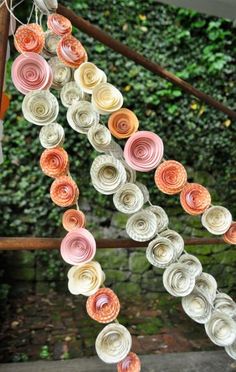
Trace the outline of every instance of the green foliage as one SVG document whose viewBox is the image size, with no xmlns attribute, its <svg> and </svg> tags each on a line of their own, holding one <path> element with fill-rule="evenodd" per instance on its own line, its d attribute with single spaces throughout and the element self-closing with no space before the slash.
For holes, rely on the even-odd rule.
<svg viewBox="0 0 236 372">
<path fill-rule="evenodd" d="M 154 0 L 140 1 L 125 0 L 108 2 L 104 0 L 62 1 L 85 18 L 150 59 L 158 63 L 202 90 L 235 109 L 235 68 L 236 36 L 231 22 L 204 16 L 192 11 L 161 5 Z M 235 160 L 236 156 L 235 135 L 235 125 L 223 114 L 202 104 L 176 87 L 104 46 L 100 43 L 78 31 L 76 35 L 86 47 L 90 59 L 107 73 L 110 82 L 116 85 L 124 95 L 124 106 L 134 110 L 140 121 L 140 128 L 154 131 L 164 139 L 166 158 L 179 160 L 192 169 L 211 174 L 214 180 L 214 202 L 219 202 L 235 210 L 236 190 L 236 179 Z M 25 121 L 21 112 L 22 95 L 16 91 L 11 82 L 10 74 L 8 74 L 8 91 L 11 95 L 11 105 L 4 125 L 5 129 L 4 149 L 5 163 L 1 165 L 0 184 L 0 206 L 2 218 L 0 229 L 0 236 L 28 235 L 49 236 L 57 236 L 63 233 L 60 222 L 62 210 L 51 203 L 49 196 L 51 180 L 41 173 L 38 162 L 42 150 L 38 138 L 40 128 Z M 71 161 L 71 172 L 79 185 L 82 198 L 88 198 L 93 208 L 93 213 L 102 217 L 107 208 L 112 208 L 112 199 L 98 194 L 91 185 L 88 169 L 95 155 L 85 136 L 75 132 L 67 125 L 64 108 L 57 121 L 64 126 L 66 134 L 65 148 L 69 153 Z M 167 207 L 179 204 L 178 198 L 163 196 L 155 189 L 152 175 L 139 175 L 139 180 L 146 182 L 150 188 L 152 201 Z M 52 256 L 49 276 L 54 277 L 60 269 L 53 262 Z M 21 7 L 19 16 L 22 20 L 26 17 Z M 195 172 L 191 172 L 191 178 L 196 180 Z M 103 117 L 103 123 L 107 123 L 107 117 Z"/>
</svg>

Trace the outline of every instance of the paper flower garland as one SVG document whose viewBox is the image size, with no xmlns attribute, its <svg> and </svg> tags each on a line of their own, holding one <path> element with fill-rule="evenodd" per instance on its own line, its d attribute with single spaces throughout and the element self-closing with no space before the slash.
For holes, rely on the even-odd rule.
<svg viewBox="0 0 236 372">
<path fill-rule="evenodd" d="M 62 126 L 60 124 L 56 123 L 52 123 L 50 124 L 42 127 L 40 131 L 39 137 L 41 145 L 45 148 L 53 148 L 58 147 L 62 145 L 64 141 L 64 130 Z"/>
<path fill-rule="evenodd" d="M 86 308 L 89 316 L 93 319 L 100 323 L 109 323 L 115 320 L 119 313 L 120 309 L 120 305 L 119 300 L 115 293 L 111 289 L 107 288 L 100 288 L 95 294 L 91 296 L 87 299 Z"/>
</svg>

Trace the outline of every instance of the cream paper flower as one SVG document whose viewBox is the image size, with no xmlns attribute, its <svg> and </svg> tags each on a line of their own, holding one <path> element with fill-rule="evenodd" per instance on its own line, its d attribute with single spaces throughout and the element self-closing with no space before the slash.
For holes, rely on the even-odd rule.
<svg viewBox="0 0 236 372">
<path fill-rule="evenodd" d="M 81 295 L 88 296 L 93 295 L 99 288 L 103 283 L 105 279 L 105 275 L 99 263 L 95 261 L 90 261 L 90 262 L 76 266 L 72 266 L 68 272 L 68 280 L 69 278 L 68 287 L 69 291 L 75 295 L 83 294 Z"/>
<path fill-rule="evenodd" d="M 236 340 L 230 345 L 225 347 L 225 350 L 228 355 L 233 359 L 236 360 Z"/>
<path fill-rule="evenodd" d="M 144 203 L 148 202 L 150 198 L 148 189 L 147 188 L 144 184 L 139 182 L 135 182 L 135 184 L 139 187 L 143 194 L 144 198 Z"/>
<path fill-rule="evenodd" d="M 86 101 L 78 101 L 80 102 L 75 102 L 68 108 L 67 115 L 67 120 L 70 126 L 76 131 L 80 133 L 86 134 L 92 126 L 98 124 L 99 120 L 99 115 L 94 109 L 91 103 Z"/>
<path fill-rule="evenodd" d="M 182 297 L 186 296 L 191 293 L 194 287 L 195 283 L 195 277 L 194 277 L 189 269 L 189 266 L 185 264 L 176 262 L 172 264 L 165 269 L 163 276 L 163 284 L 166 290 L 172 295 L 176 297 Z"/>
<path fill-rule="evenodd" d="M 208 322 L 205 325 L 205 329 L 208 336 L 214 344 L 218 345 L 219 346 L 223 346 L 223 347 L 232 345 L 236 338 L 236 323 L 231 317 L 224 313 L 219 311 L 215 311 L 212 315 Z"/>
<path fill-rule="evenodd" d="M 101 155 L 94 159 L 91 167 L 90 172 L 92 183 L 95 189 L 101 193 L 106 195 L 113 194 L 126 182 L 126 174 L 125 169 L 121 162 L 113 157 L 108 155 Z"/>
<path fill-rule="evenodd" d="M 122 324 L 112 323 L 108 325 L 98 334 L 95 345 L 96 351 L 100 359 L 107 363 L 111 364 L 113 363 L 117 363 L 124 359 L 130 351 L 132 344 L 132 340 L 131 336 L 129 332 Z"/>
<path fill-rule="evenodd" d="M 25 95 L 22 105 L 23 114 L 26 120 L 37 125 L 47 125 L 55 121 L 56 121 L 59 111 L 59 107 L 58 102 L 56 98 L 53 94 L 48 91 L 31 91 Z"/>
<path fill-rule="evenodd" d="M 98 124 L 94 124 L 89 130 L 87 134 L 88 138 L 89 141 L 96 151 L 101 152 L 105 152 L 109 150 L 111 146 L 112 137 L 110 131 L 104 125 Z"/>
<path fill-rule="evenodd" d="M 215 235 L 223 235 L 229 228 L 232 222 L 232 216 L 228 209 L 224 207 L 220 206 L 212 206 L 203 213 L 202 218 L 201 220 L 204 227 L 211 233 Z"/>
<path fill-rule="evenodd" d="M 177 252 L 174 245 L 173 245 L 169 239 L 161 237 L 157 237 L 157 238 L 151 241 L 148 246 L 146 251 L 146 255 L 147 259 L 152 265 L 162 269 L 168 267 L 169 265 L 177 260 Z"/>
<path fill-rule="evenodd" d="M 58 57 L 53 57 L 48 60 L 48 64 L 49 64 L 52 70 L 53 75 L 53 79 L 52 88 L 59 90 L 63 88 L 63 87 L 67 82 L 71 81 L 72 77 L 72 72 L 71 68 L 67 66 L 60 61 Z"/>
<path fill-rule="evenodd" d="M 105 83 L 107 80 L 105 73 L 94 64 L 89 62 L 86 62 L 82 64 L 75 70 L 74 75 L 74 77 L 75 81 L 80 88 L 85 92 L 91 94 L 92 94 L 93 90 L 97 85 L 101 83 Z"/>
<path fill-rule="evenodd" d="M 120 160 L 120 161 L 123 160 L 123 151 L 120 145 L 116 143 L 116 142 L 112 140 L 108 150 L 107 153 Z"/>
<path fill-rule="evenodd" d="M 127 182 L 131 183 L 135 183 L 136 179 L 136 171 L 131 168 L 126 162 L 126 161 L 122 159 L 119 161 L 121 161 L 125 169 L 127 177 Z"/>
<path fill-rule="evenodd" d="M 70 107 L 74 102 L 84 100 L 84 94 L 83 92 L 77 85 L 74 81 L 73 81 L 66 83 L 62 88 L 60 94 L 61 101 L 64 107 Z"/>
<path fill-rule="evenodd" d="M 230 316 L 235 317 L 236 317 L 236 304 L 234 300 L 228 295 L 220 292 L 221 293 L 217 293 L 214 302 L 214 309 L 222 312 Z"/>
<path fill-rule="evenodd" d="M 44 33 L 45 37 L 45 42 L 43 50 L 43 55 L 47 58 L 51 58 L 57 55 L 57 46 L 60 40 L 60 36 L 57 35 L 50 30 L 48 30 Z"/>
<path fill-rule="evenodd" d="M 214 277 L 210 274 L 203 272 L 198 276 L 196 278 L 196 285 L 195 283 L 196 288 L 200 290 L 201 292 L 205 294 L 205 296 L 209 298 L 209 299 L 212 304 L 216 296 L 217 284 L 217 283 Z"/>
<path fill-rule="evenodd" d="M 129 218 L 126 225 L 126 231 L 130 238 L 136 241 L 148 241 L 150 240 L 156 235 L 157 223 L 154 213 L 150 211 L 146 210 L 142 210 L 138 212 L 137 212 L 130 217 Z"/>
<path fill-rule="evenodd" d="M 149 210 L 155 214 L 157 221 L 157 233 L 159 233 L 164 230 L 167 229 L 169 223 L 169 219 L 166 213 L 163 208 L 162 208 L 159 206 L 153 205 L 145 209 Z"/>
<path fill-rule="evenodd" d="M 123 213 L 128 214 L 132 214 L 138 211 L 142 208 L 144 200 L 143 195 L 141 191 L 138 187 L 138 186 L 132 183 L 126 183 L 120 187 L 118 191 L 114 194 L 113 199 L 114 204 L 117 210 Z"/>
<path fill-rule="evenodd" d="M 177 232 L 173 230 L 168 229 L 160 233 L 161 236 L 166 238 L 170 240 L 175 247 L 177 253 L 178 258 L 182 253 L 184 249 L 184 241 L 181 235 L 177 233 Z"/>
<path fill-rule="evenodd" d="M 190 294 L 182 298 L 182 306 L 187 315 L 191 318 L 198 323 L 203 324 L 204 324 L 210 319 L 212 311 L 212 306 L 208 299 L 203 293 L 198 290 L 194 289 Z"/>
<path fill-rule="evenodd" d="M 123 104 L 123 97 L 119 90 L 111 84 L 109 83 L 101 83 L 96 86 L 93 90 L 92 95 L 92 103 L 97 111 L 101 114 L 106 115 L 104 114 L 109 114 L 121 108 Z"/>
<path fill-rule="evenodd" d="M 202 270 L 202 266 L 200 261 L 193 255 L 187 254 L 185 254 L 181 256 L 180 255 L 179 262 L 184 264 L 187 265 L 192 275 L 197 276 L 201 274 Z"/>
<path fill-rule="evenodd" d="M 40 142 L 43 147 L 48 149 L 52 148 L 59 147 L 63 144 L 65 135 L 64 134 L 64 130 L 62 126 L 60 124 L 56 123 L 52 123 L 50 124 L 42 127 L 39 134 L 39 138 Z"/>
</svg>

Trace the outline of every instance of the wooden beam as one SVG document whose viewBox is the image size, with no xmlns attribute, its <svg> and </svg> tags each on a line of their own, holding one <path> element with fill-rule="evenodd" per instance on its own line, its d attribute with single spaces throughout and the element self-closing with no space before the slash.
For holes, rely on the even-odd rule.
<svg viewBox="0 0 236 372">
<path fill-rule="evenodd" d="M 148 70 L 167 80 L 176 85 L 187 93 L 194 96 L 203 102 L 224 113 L 232 119 L 236 120 L 236 112 L 232 110 L 223 104 L 212 97 L 201 91 L 193 87 L 192 85 L 176 76 L 159 65 L 147 59 L 142 55 L 131 49 L 127 46 L 119 41 L 112 38 L 111 36 L 92 24 L 81 17 L 76 15 L 73 11 L 59 4 L 58 10 L 58 14 L 59 13 L 69 19 L 76 28 L 104 44 L 113 50 L 130 59 L 146 68 Z"/>
<path fill-rule="evenodd" d="M 5 3 L 1 6 L 0 11 L 0 108 L 1 106 L 2 95 L 4 84 L 5 72 L 6 60 L 7 46 L 9 30 L 10 19 L 10 15 L 6 6 Z M 7 0 L 7 1 L 9 5 L 9 0 Z"/>
<path fill-rule="evenodd" d="M 62 238 L 50 238 L 28 237 L 0 237 L 0 251 L 3 250 L 48 250 L 59 249 L 61 242 Z M 148 242 L 136 242 L 132 240 L 128 239 L 99 239 L 96 241 L 98 249 L 105 248 L 123 248 L 127 249 L 138 248 L 144 248 L 148 246 Z M 221 244 L 225 244 L 223 239 L 217 238 L 185 238 L 185 245 L 204 245 Z"/>
</svg>

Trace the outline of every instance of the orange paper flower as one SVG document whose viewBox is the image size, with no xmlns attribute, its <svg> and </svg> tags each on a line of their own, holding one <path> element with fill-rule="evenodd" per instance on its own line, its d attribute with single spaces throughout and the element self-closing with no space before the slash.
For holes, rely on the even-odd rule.
<svg viewBox="0 0 236 372">
<path fill-rule="evenodd" d="M 180 197 L 180 201 L 183 208 L 186 212 L 192 215 L 197 215 L 201 214 L 210 206 L 211 202 L 211 197 L 209 192 L 206 188 L 199 184 L 195 183 L 187 183 L 181 192 Z"/>
<path fill-rule="evenodd" d="M 83 63 L 87 61 L 87 54 L 83 46 L 76 38 L 71 35 L 65 35 L 59 42 L 57 48 L 57 54 L 59 59 L 66 65 L 72 68 L 76 68 L 80 66 Z"/>
<path fill-rule="evenodd" d="M 53 202 L 57 205 L 63 207 L 67 207 L 71 205 L 75 204 L 76 201 L 79 195 L 79 190 L 76 184 L 71 177 L 67 176 L 61 176 L 53 181 L 53 182 L 50 189 L 50 195 Z"/>
<path fill-rule="evenodd" d="M 183 165 L 180 163 L 176 161 L 172 160 L 168 160 L 159 165 L 156 170 L 154 178 L 155 180 L 156 185 L 162 192 L 167 194 L 172 195 L 179 193 L 183 188 L 187 181 L 187 173 Z"/>
<path fill-rule="evenodd" d="M 15 46 L 17 50 L 19 53 L 30 52 L 41 53 L 43 49 L 45 40 L 45 38 L 43 30 L 38 24 L 32 23 L 33 24 L 22 25 L 18 28 L 15 34 L 14 41 Z"/>
<path fill-rule="evenodd" d="M 66 174 L 67 173 L 69 161 L 67 152 L 61 147 L 57 148 L 49 149 L 44 150 L 41 156 L 40 161 L 40 165 L 43 172 L 50 177 L 56 178 Z"/>
<path fill-rule="evenodd" d="M 126 356 L 126 358 L 117 364 L 117 371 L 120 372 L 140 372 L 141 370 L 141 363 L 139 358 L 135 353 L 131 352 Z"/>
<path fill-rule="evenodd" d="M 235 245 L 236 243 L 236 223 L 234 220 L 231 225 L 227 232 L 223 235 L 223 238 L 225 242 L 231 244 Z"/>
<path fill-rule="evenodd" d="M 49 29 L 53 31 L 56 35 L 63 36 L 71 33 L 72 31 L 72 25 L 70 21 L 65 17 L 59 14 L 55 13 L 48 15 L 47 25 Z"/>
<path fill-rule="evenodd" d="M 127 138 L 137 131 L 139 126 L 139 122 L 137 116 L 130 110 L 126 108 L 123 108 L 115 112 L 109 117 L 108 124 L 109 129 L 113 136 L 119 139 Z"/>
<path fill-rule="evenodd" d="M 62 220 L 63 227 L 68 231 L 71 231 L 77 228 L 83 228 L 85 225 L 86 221 L 84 213 L 82 211 L 74 209 L 70 209 L 65 212 L 64 212 Z"/>
<path fill-rule="evenodd" d="M 107 288 L 101 288 L 93 295 L 89 297 L 86 304 L 86 308 L 89 316 L 93 319 L 100 323 L 107 323 L 111 322 L 116 319 L 119 313 L 120 309 L 120 305 L 119 300 L 115 293 L 111 289 Z"/>
</svg>

